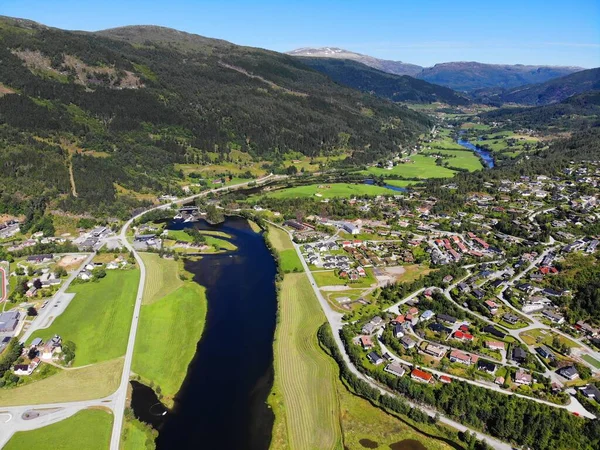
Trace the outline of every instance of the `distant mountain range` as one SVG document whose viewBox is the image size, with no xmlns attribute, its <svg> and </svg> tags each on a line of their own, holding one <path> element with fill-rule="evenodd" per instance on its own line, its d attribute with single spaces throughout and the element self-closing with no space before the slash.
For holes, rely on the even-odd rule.
<svg viewBox="0 0 600 450">
<path fill-rule="evenodd" d="M 396 75 L 379 70 L 357 61 L 342 59 L 314 57 L 298 57 L 301 62 L 327 75 L 336 82 L 371 94 L 397 102 L 405 102 L 424 103 L 441 102 L 454 106 L 467 105 L 472 101 L 465 95 L 446 87 L 434 84 L 405 75 Z"/>
<path fill-rule="evenodd" d="M 510 89 L 493 89 L 476 91 L 471 94 L 478 100 L 488 103 L 514 103 L 526 105 L 546 105 L 560 102 L 575 95 L 591 91 L 600 90 L 600 68 L 595 68 L 581 71 L 565 76 L 547 81 L 543 83 L 527 85 Z"/>
<path fill-rule="evenodd" d="M 576 72 L 585 70 L 581 67 L 559 66 L 509 65 L 486 64 L 475 62 L 450 62 L 437 64 L 432 67 L 427 68 L 399 61 L 384 60 L 334 47 L 324 47 L 322 48 L 302 48 L 288 52 L 291 56 L 304 56 L 314 58 L 324 58 L 347 59 L 359 62 L 382 71 L 398 75 L 407 75 L 456 90 L 468 92 L 486 88 L 501 88 L 508 89 L 529 84 L 540 83 Z"/>
</svg>

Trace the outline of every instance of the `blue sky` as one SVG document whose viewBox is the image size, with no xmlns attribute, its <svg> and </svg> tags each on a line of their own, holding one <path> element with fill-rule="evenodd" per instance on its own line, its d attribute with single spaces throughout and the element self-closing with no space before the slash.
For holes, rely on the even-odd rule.
<svg viewBox="0 0 600 450">
<path fill-rule="evenodd" d="M 246 45 L 284 51 L 306 46 L 336 46 L 382 58 L 399 60 L 427 66 L 446 61 L 477 61 L 491 63 L 505 63 L 571 65 L 600 67 L 600 0 L 519 0 L 463 0 L 410 0 L 365 0 L 323 1 L 211 0 L 96 0 L 0 0 L 0 14 L 32 19 L 55 27 L 90 31 L 131 24 L 156 24 Z"/>
</svg>

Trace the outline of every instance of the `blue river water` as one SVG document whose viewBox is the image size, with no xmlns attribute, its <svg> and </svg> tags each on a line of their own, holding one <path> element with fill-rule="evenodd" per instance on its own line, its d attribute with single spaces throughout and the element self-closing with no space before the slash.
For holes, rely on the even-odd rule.
<svg viewBox="0 0 600 450">
<path fill-rule="evenodd" d="M 457 143 L 462 146 L 477 153 L 482 159 L 484 163 L 487 168 L 493 168 L 495 164 L 495 161 L 490 151 L 477 146 L 466 140 L 458 139 Z"/>
<path fill-rule="evenodd" d="M 385 185 L 381 186 L 391 190 L 399 192 L 408 192 L 408 189 L 401 187 L 385 184 Z M 376 185 L 375 180 L 371 179 L 365 179 L 364 184 L 372 185 Z"/>
</svg>

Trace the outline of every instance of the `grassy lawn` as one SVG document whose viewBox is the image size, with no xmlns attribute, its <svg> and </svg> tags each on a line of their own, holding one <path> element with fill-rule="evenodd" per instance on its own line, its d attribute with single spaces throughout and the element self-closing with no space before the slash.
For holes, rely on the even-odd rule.
<svg viewBox="0 0 600 450">
<path fill-rule="evenodd" d="M 347 284 L 349 288 L 350 287 L 360 288 L 363 287 L 369 287 L 375 281 L 372 275 L 372 271 L 366 268 L 367 277 L 362 278 L 358 281 L 352 283 L 348 281 L 348 279 L 339 278 L 333 270 L 317 271 L 313 272 L 312 274 L 316 282 L 319 287 L 326 286 L 342 286 Z"/>
<path fill-rule="evenodd" d="M 404 164 L 400 163 L 390 170 L 376 167 L 370 167 L 364 173 L 377 176 L 394 176 L 408 178 L 418 178 L 423 179 L 434 178 L 453 177 L 455 172 L 447 168 L 436 165 L 435 159 L 421 154 L 417 154 L 410 157 L 413 162 Z"/>
<path fill-rule="evenodd" d="M 275 248 L 276 250 L 281 251 L 289 249 L 294 249 L 293 245 L 288 234 L 280 228 L 268 225 L 268 238 L 271 243 Z"/>
<path fill-rule="evenodd" d="M 40 449 L 73 450 L 105 450 L 109 448 L 113 418 L 111 413 L 100 409 L 90 409 L 81 411 L 62 421 L 32 431 L 18 432 L 13 436 L 4 448 L 6 450 Z"/>
<path fill-rule="evenodd" d="M 125 450 L 155 449 L 154 441 L 156 432 L 152 432 L 150 427 L 144 424 L 138 420 L 133 418 L 129 418 L 126 414 L 124 421 L 120 449 Z"/>
<path fill-rule="evenodd" d="M 140 253 L 145 266 L 147 275 L 144 288 L 143 300 L 143 304 L 151 304 L 177 289 L 185 283 L 179 277 L 179 263 L 174 260 L 165 259 L 154 253 Z"/>
<path fill-rule="evenodd" d="M 406 283 L 414 281 L 419 278 L 428 274 L 434 270 L 428 267 L 417 264 L 404 266 L 403 265 L 405 272 L 396 280 L 401 283 Z"/>
<path fill-rule="evenodd" d="M 400 180 L 386 179 L 384 183 L 391 186 L 400 187 L 407 187 L 415 184 L 415 182 L 414 181 L 404 180 Z"/>
<path fill-rule="evenodd" d="M 282 283 L 279 302 L 279 319 L 274 346 L 275 381 L 269 402 L 276 413 L 276 420 L 273 433 L 272 449 L 332 449 L 341 447 L 341 434 L 339 416 L 339 405 L 336 390 L 337 371 L 333 362 L 319 347 L 316 335 L 318 329 L 325 319 L 305 274 L 286 274 Z"/>
<path fill-rule="evenodd" d="M 265 193 L 260 195 L 251 197 L 252 200 L 264 195 L 273 198 L 289 198 L 312 197 L 319 193 L 321 198 L 348 197 L 371 195 L 393 195 L 394 192 L 386 188 L 374 185 L 341 183 L 332 183 L 330 184 L 317 184 L 302 186 L 298 186 Z"/>
<path fill-rule="evenodd" d="M 593 366 L 598 369 L 600 369 L 600 361 L 596 360 L 596 359 L 589 355 L 583 355 L 582 358 L 584 360 Z"/>
<path fill-rule="evenodd" d="M 207 245 L 213 246 L 217 251 L 220 250 L 233 251 L 237 250 L 237 246 L 227 240 L 212 236 L 206 235 L 205 237 L 206 241 L 205 241 Z"/>
<path fill-rule="evenodd" d="M 107 272 L 106 277 L 96 282 L 91 282 L 74 285 L 69 291 L 76 294 L 64 313 L 57 317 L 49 328 L 35 332 L 31 338 L 40 337 L 45 340 L 57 334 L 61 336 L 65 341 L 73 341 L 76 345 L 74 366 L 78 367 L 116 358 L 125 354 L 138 285 L 139 277 L 139 270 L 116 270 Z"/>
<path fill-rule="evenodd" d="M 78 401 L 95 399 L 107 396 L 115 392 L 119 384 L 123 367 L 123 358 L 118 358 L 113 360 L 73 370 L 62 370 L 57 374 L 34 383 L 11 389 L 0 389 L 0 405 L 6 406 Z"/>
<path fill-rule="evenodd" d="M 570 348 L 578 348 L 581 346 L 573 341 L 562 336 L 547 330 L 539 329 L 533 329 L 528 331 L 520 333 L 519 335 L 527 345 L 544 344 L 552 347 L 552 342 L 554 337 L 558 337 L 559 341 L 564 345 Z"/>
<path fill-rule="evenodd" d="M 207 306 L 204 288 L 196 283 L 188 281 L 161 299 L 142 306 L 139 326 L 135 346 L 132 370 L 146 382 L 152 381 L 156 385 L 160 386 L 160 390 L 166 404 L 172 407 L 172 399 L 178 391 L 186 375 L 188 366 L 195 353 L 197 343 L 201 337 L 204 325 Z"/>
</svg>

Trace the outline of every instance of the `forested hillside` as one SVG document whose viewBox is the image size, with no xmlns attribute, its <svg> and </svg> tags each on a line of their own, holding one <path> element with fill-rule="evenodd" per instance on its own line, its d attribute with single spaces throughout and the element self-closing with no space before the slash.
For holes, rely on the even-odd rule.
<svg viewBox="0 0 600 450">
<path fill-rule="evenodd" d="M 300 61 L 325 74 L 338 83 L 397 102 L 408 102 L 423 103 L 442 102 L 453 106 L 470 104 L 470 100 L 464 95 L 456 92 L 449 88 L 433 84 L 405 75 L 396 75 L 383 72 L 356 61 L 318 57 L 313 58 L 307 57 L 299 57 Z"/>
<path fill-rule="evenodd" d="M 140 198 L 131 193 L 160 193 L 176 189 L 180 174 L 174 170 L 174 162 L 203 163 L 214 157 L 225 158 L 233 148 L 265 160 L 288 151 L 296 151 L 310 156 L 345 151 L 358 162 L 371 160 L 410 144 L 431 125 L 425 116 L 392 103 L 341 86 L 289 56 L 268 51 L 245 47 L 157 27 L 128 27 L 96 34 L 64 31 L 21 20 L 0 17 L 0 153 L 2 178 L 0 212 L 23 214 L 49 206 L 75 212 L 91 211 L 97 214 L 126 216 L 131 209 L 142 204 Z"/>
</svg>

